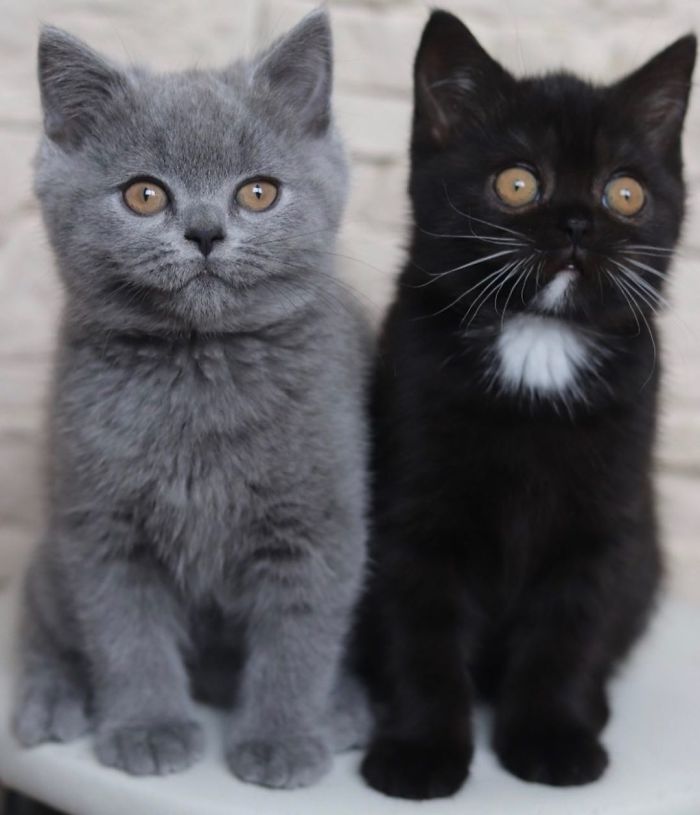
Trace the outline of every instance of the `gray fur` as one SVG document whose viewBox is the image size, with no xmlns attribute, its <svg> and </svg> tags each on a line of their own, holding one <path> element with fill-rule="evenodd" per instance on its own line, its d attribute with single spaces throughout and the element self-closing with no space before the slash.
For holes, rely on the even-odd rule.
<svg viewBox="0 0 700 815">
<path fill-rule="evenodd" d="M 190 688 L 205 687 L 215 668 L 233 706 L 226 732 L 227 762 L 242 780 L 288 788 L 313 782 L 329 767 L 331 746 L 352 747 L 366 727 L 361 695 L 341 678 L 340 661 L 365 559 L 366 443 L 363 413 L 370 344 L 367 325 L 333 273 L 333 245 L 347 193 L 346 164 L 330 115 L 331 47 L 327 16 L 317 11 L 253 63 L 238 63 L 225 70 L 154 75 L 140 69 L 120 70 L 62 31 L 44 29 L 38 59 L 46 128 L 37 159 L 36 188 L 66 294 L 52 398 L 48 528 L 28 573 L 22 643 L 24 668 L 15 720 L 16 736 L 25 745 L 72 739 L 91 728 L 99 760 L 134 774 L 168 773 L 188 767 L 202 752 L 202 733 L 193 707 Z M 165 182 L 173 195 L 173 208 L 152 217 L 135 216 L 122 201 L 120 185 L 142 173 Z M 257 174 L 281 180 L 280 200 L 266 213 L 248 213 L 235 205 L 236 185 Z M 193 225 L 218 226 L 226 233 L 206 261 L 184 234 Z"/>
</svg>

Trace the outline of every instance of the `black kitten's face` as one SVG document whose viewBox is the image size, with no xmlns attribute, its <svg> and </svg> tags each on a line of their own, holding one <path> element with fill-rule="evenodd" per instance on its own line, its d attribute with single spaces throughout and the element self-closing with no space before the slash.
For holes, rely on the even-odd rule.
<svg viewBox="0 0 700 815">
<path fill-rule="evenodd" d="M 679 139 L 694 50 L 692 39 L 681 40 L 634 75 L 609 88 L 595 87 L 566 74 L 517 81 L 487 56 L 457 19 L 445 14 L 435 25 L 451 29 L 426 33 L 417 61 L 412 190 L 417 229 L 419 263 L 431 276 L 427 284 L 442 290 L 466 323 L 500 320 L 513 311 L 552 314 L 600 327 L 639 322 L 663 302 L 662 290 L 684 212 Z"/>
</svg>

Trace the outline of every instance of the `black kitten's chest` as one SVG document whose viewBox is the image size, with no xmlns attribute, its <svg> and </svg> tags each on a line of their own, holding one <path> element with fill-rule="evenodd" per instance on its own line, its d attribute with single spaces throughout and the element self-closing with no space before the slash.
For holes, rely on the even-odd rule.
<svg viewBox="0 0 700 815">
<path fill-rule="evenodd" d="M 589 418 L 586 422 L 563 417 L 539 417 L 515 412 L 492 416 L 485 412 L 462 410 L 459 420 L 453 415 L 453 432 L 442 437 L 442 504 L 439 511 L 454 519 L 452 533 L 464 571 L 470 582 L 487 586 L 492 600 L 511 598 L 548 564 L 564 559 L 576 560 L 579 553 L 598 545 L 618 524 L 618 512 L 639 490 L 647 475 L 650 438 L 630 436 L 623 427 L 634 420 L 621 414 Z"/>
</svg>

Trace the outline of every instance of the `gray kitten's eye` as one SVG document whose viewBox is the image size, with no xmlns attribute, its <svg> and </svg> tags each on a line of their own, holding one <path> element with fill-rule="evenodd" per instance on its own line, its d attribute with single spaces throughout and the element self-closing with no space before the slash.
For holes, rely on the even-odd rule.
<svg viewBox="0 0 700 815">
<path fill-rule="evenodd" d="M 630 217 L 640 212 L 645 203 L 646 197 L 644 189 L 638 181 L 629 176 L 619 176 L 610 180 L 605 188 L 603 200 L 608 207 L 617 213 L 626 217 Z"/>
<path fill-rule="evenodd" d="M 134 212 L 140 215 L 154 215 L 164 210 L 169 203 L 169 199 L 165 190 L 156 183 L 148 180 L 140 180 L 132 183 L 123 191 L 123 198 L 127 206 Z"/>
<path fill-rule="evenodd" d="M 530 171 L 522 167 L 515 166 L 504 170 L 495 177 L 494 188 L 501 201 L 511 208 L 519 208 L 531 203 L 537 198 L 539 191 L 539 183 L 535 175 Z"/>
<path fill-rule="evenodd" d="M 269 209 L 277 199 L 279 190 L 278 186 L 272 181 L 260 179 L 248 182 L 240 187 L 236 195 L 236 200 L 238 204 L 248 210 L 258 212 Z"/>
</svg>

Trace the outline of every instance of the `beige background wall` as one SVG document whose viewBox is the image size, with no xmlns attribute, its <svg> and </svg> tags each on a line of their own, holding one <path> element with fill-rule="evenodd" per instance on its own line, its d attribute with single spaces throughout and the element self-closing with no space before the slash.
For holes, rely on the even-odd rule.
<svg viewBox="0 0 700 815">
<path fill-rule="evenodd" d="M 63 26 L 115 58 L 174 69 L 190 64 L 219 65 L 264 43 L 300 18 L 315 3 L 300 0 L 0 0 L 0 579 L 14 570 L 41 527 L 39 470 L 42 414 L 59 296 L 31 188 L 30 163 L 40 125 L 34 63 L 38 22 L 42 20 Z M 339 251 L 344 276 L 378 317 L 390 294 L 392 280 L 400 265 L 407 206 L 404 193 L 410 105 L 411 60 L 428 7 L 417 0 L 330 0 L 336 43 L 336 104 L 354 163 L 353 193 Z M 462 16 L 492 53 L 515 71 L 538 71 L 564 64 L 593 78 L 609 79 L 629 69 L 690 28 L 700 29 L 700 1 L 690 0 L 457 0 L 443 5 Z M 695 193 L 700 180 L 700 94 L 694 94 L 685 142 L 692 207 L 672 289 L 673 311 L 664 319 L 667 372 L 659 483 L 674 592 L 700 601 L 700 545 L 696 541 L 700 520 L 700 199 Z"/>
</svg>

